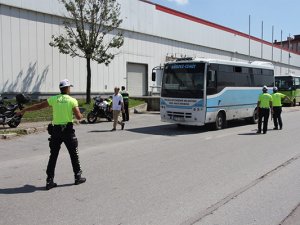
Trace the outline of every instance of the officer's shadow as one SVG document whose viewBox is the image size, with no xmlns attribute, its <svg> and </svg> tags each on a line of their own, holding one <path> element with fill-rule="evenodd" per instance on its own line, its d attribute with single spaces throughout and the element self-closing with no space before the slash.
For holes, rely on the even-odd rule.
<svg viewBox="0 0 300 225">
<path fill-rule="evenodd" d="M 41 187 L 37 187 L 33 185 L 29 185 L 27 184 L 21 187 L 11 188 L 7 188 L 1 189 L 0 187 L 0 194 L 21 194 L 32 193 L 38 191 L 46 191 L 45 186 Z M 59 185 L 55 188 L 63 187 L 72 186 L 75 184 L 72 183 L 68 184 Z"/>
</svg>

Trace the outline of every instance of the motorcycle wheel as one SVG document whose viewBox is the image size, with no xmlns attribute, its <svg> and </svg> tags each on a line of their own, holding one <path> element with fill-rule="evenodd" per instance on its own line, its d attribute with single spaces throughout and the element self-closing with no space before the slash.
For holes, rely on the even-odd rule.
<svg viewBox="0 0 300 225">
<path fill-rule="evenodd" d="M 97 117 L 93 112 L 89 112 L 87 116 L 87 119 L 89 123 L 95 123 L 97 119 Z"/>
<path fill-rule="evenodd" d="M 7 124 L 10 126 L 8 127 L 15 128 L 20 124 L 21 120 L 22 117 L 18 116 L 13 117 Z"/>
</svg>

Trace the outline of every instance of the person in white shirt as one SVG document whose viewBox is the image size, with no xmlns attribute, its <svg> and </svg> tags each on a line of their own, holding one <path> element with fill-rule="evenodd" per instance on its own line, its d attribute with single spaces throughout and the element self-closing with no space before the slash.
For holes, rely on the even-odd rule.
<svg viewBox="0 0 300 225">
<path fill-rule="evenodd" d="M 121 94 L 119 92 L 120 88 L 119 87 L 115 87 L 114 90 L 114 94 L 112 100 L 113 119 L 113 129 L 110 131 L 116 131 L 116 127 L 118 123 L 119 125 L 120 123 L 122 131 L 124 129 L 125 123 L 119 121 L 119 117 L 121 110 L 124 114 L 124 107 L 123 98 Z"/>
</svg>

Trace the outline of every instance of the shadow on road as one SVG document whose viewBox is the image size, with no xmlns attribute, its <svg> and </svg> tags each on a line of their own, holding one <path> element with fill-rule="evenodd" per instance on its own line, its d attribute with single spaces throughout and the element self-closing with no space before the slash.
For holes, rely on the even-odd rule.
<svg viewBox="0 0 300 225">
<path fill-rule="evenodd" d="M 257 134 L 255 130 L 254 132 L 249 133 L 251 132 L 245 133 L 241 133 L 237 135 L 259 135 L 261 134 Z"/>
<path fill-rule="evenodd" d="M 175 125 L 171 124 L 173 125 L 162 125 L 145 127 L 129 129 L 126 129 L 126 131 L 134 132 L 139 133 L 155 135 L 175 136 L 182 135 L 195 134 L 204 132 L 208 131 L 205 127 L 189 126 L 179 126 Z"/>
<path fill-rule="evenodd" d="M 0 194 L 21 194 L 32 193 L 38 191 L 46 191 L 45 186 L 41 187 L 37 187 L 32 185 L 28 185 L 28 184 L 21 187 L 11 188 L 0 189 Z M 64 187 L 72 186 L 75 184 L 71 183 L 69 184 L 65 184 L 59 185 L 55 188 Z"/>
<path fill-rule="evenodd" d="M 89 133 L 102 133 L 111 132 L 111 129 L 107 130 L 93 130 L 87 132 Z"/>
<path fill-rule="evenodd" d="M 204 126 L 188 126 L 172 124 L 167 124 L 169 125 L 162 125 L 147 127 L 128 129 L 125 130 L 138 133 L 157 135 L 174 136 L 183 135 L 194 134 L 206 132 L 215 131 L 214 124 L 208 124 Z M 231 128 L 245 126 L 249 125 L 248 121 L 242 120 L 236 120 L 232 121 L 228 121 L 227 128 Z"/>
<path fill-rule="evenodd" d="M 257 133 L 256 134 L 257 130 L 258 129 L 253 130 L 253 132 L 249 133 L 251 132 L 247 133 L 241 133 L 237 135 L 261 135 L 264 133 Z M 268 128 L 267 133 L 272 132 L 276 132 L 277 131 L 278 133 L 278 130 L 269 129 Z"/>
<path fill-rule="evenodd" d="M 0 194 L 19 194 L 28 193 L 32 193 L 36 191 L 41 191 L 45 190 L 45 187 L 38 187 L 31 185 L 25 185 L 21 187 L 12 188 L 0 189 Z"/>
</svg>

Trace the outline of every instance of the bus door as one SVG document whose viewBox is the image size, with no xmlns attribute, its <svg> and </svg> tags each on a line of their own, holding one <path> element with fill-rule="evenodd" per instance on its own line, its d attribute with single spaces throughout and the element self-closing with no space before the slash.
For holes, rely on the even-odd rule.
<svg viewBox="0 0 300 225">
<path fill-rule="evenodd" d="M 217 93 L 217 74 L 215 69 L 211 66 L 210 66 L 207 71 L 206 81 L 206 85 L 205 90 L 206 88 L 205 95 L 205 108 L 206 110 L 205 121 L 207 121 L 206 115 L 207 116 L 211 117 L 208 114 L 212 115 L 210 114 L 215 110 L 211 107 L 215 105 L 215 103 L 213 99 L 209 98 L 210 95 L 213 95 Z"/>
<path fill-rule="evenodd" d="M 209 71 L 208 69 L 207 77 L 206 94 L 207 95 L 209 95 L 216 94 L 217 90 L 216 79 L 216 71 L 211 69 Z"/>
</svg>

